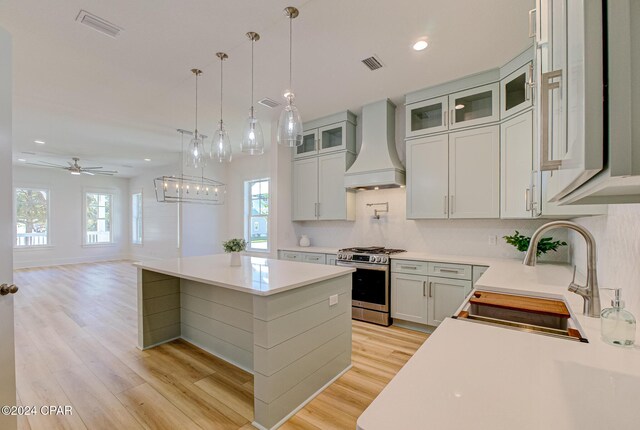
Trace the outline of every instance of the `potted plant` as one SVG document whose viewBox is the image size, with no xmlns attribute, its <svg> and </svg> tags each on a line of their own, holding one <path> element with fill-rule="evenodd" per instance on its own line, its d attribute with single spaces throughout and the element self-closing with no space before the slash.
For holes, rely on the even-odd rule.
<svg viewBox="0 0 640 430">
<path fill-rule="evenodd" d="M 568 245 L 563 241 L 559 241 L 555 240 L 551 237 L 547 237 L 542 239 L 538 242 L 536 254 L 537 257 L 550 251 L 555 251 L 556 253 L 559 247 Z M 515 234 L 508 236 L 503 236 L 503 239 L 505 239 L 506 243 L 513 245 L 518 251 L 525 252 L 528 250 L 531 238 L 520 234 L 516 229 Z"/>
<path fill-rule="evenodd" d="M 234 238 L 227 241 L 223 242 L 223 247 L 225 252 L 231 254 L 231 258 L 230 263 L 231 266 L 240 266 L 241 262 L 240 253 L 246 250 L 247 242 L 243 239 Z"/>
</svg>

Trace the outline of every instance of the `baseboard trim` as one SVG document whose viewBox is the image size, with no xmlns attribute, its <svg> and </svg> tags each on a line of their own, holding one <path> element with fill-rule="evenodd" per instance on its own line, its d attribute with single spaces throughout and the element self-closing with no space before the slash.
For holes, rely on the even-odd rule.
<svg viewBox="0 0 640 430">
<path fill-rule="evenodd" d="M 110 255 L 112 256 L 83 258 L 75 258 L 40 261 L 14 262 L 13 270 L 39 268 L 70 265 L 96 263 L 123 261 L 132 261 L 128 255 Z"/>
</svg>

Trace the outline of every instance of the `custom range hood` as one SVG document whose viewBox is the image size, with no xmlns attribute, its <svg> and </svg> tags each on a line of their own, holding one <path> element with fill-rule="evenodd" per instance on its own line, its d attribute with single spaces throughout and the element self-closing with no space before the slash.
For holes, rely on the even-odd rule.
<svg viewBox="0 0 640 430">
<path fill-rule="evenodd" d="M 362 143 L 360 151 L 354 163 L 347 171 L 345 175 L 345 188 L 369 189 L 396 188 L 405 185 L 405 171 L 398 157 L 395 142 L 395 105 L 388 99 L 364 106 L 362 110 Z"/>
</svg>

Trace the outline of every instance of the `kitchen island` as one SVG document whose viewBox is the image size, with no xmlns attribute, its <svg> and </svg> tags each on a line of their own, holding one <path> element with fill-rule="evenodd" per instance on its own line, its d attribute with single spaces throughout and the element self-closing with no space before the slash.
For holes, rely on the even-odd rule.
<svg viewBox="0 0 640 430">
<path fill-rule="evenodd" d="M 138 271 L 138 347 L 144 349 L 181 338 L 237 366 L 254 374 L 254 426 L 264 429 L 276 428 L 327 386 L 351 367 L 351 274 L 356 269 L 249 257 L 242 257 L 242 267 L 231 267 L 229 255 L 210 255 L 137 263 Z"/>
</svg>

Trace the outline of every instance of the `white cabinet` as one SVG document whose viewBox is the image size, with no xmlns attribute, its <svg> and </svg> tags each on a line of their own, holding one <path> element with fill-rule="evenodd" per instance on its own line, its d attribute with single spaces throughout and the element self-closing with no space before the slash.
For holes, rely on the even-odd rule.
<svg viewBox="0 0 640 430">
<path fill-rule="evenodd" d="M 340 152 L 338 153 L 308 158 L 293 161 L 292 186 L 292 221 L 324 220 L 355 220 L 355 192 L 344 187 L 344 175 L 349 166 L 354 162 L 355 155 L 349 152 Z"/>
<path fill-rule="evenodd" d="M 448 218 L 448 178 L 449 174 L 448 159 L 448 134 L 408 141 L 406 145 L 406 173 L 407 191 L 406 195 L 407 213 L 407 218 L 411 219 L 426 218 Z"/>
<path fill-rule="evenodd" d="M 308 131 L 303 132 L 303 142 L 301 146 L 294 148 L 294 158 L 300 158 L 307 157 L 312 155 L 316 155 L 318 151 L 318 129 L 306 130 Z"/>
<path fill-rule="evenodd" d="M 499 218 L 499 168 L 500 162 L 499 149 L 499 125 L 480 128 L 408 141 L 406 145 L 407 155 L 407 218 L 414 219 L 453 218 Z"/>
<path fill-rule="evenodd" d="M 291 251 L 280 251 L 279 255 L 279 259 L 283 260 L 292 261 L 302 261 L 302 253 Z"/>
<path fill-rule="evenodd" d="M 532 93 L 533 63 L 529 62 L 504 78 L 500 82 L 500 114 L 502 120 L 512 115 L 520 112 L 532 106 Z"/>
<path fill-rule="evenodd" d="M 468 295 L 472 289 L 472 285 L 471 281 L 467 280 L 452 279 L 435 277 L 429 277 L 427 283 L 427 290 L 428 314 L 427 325 L 437 326 L 446 318 L 452 316 Z"/>
<path fill-rule="evenodd" d="M 335 254 L 326 254 L 326 264 L 329 265 L 336 265 L 337 257 L 337 255 Z"/>
<path fill-rule="evenodd" d="M 304 123 L 303 142 L 301 146 L 294 148 L 293 158 L 296 159 L 342 151 L 356 152 L 356 127 L 357 119 L 356 115 L 349 111 L 345 111 L 339 113 Z"/>
<path fill-rule="evenodd" d="M 494 83 L 462 91 L 449 95 L 449 129 L 452 130 L 465 127 L 476 126 L 492 122 L 498 121 L 500 117 L 499 104 L 499 87 L 498 83 Z"/>
<path fill-rule="evenodd" d="M 447 119 L 448 113 L 448 96 L 443 96 L 437 98 L 410 104 L 406 106 L 406 138 L 441 132 L 448 130 L 448 123 Z"/>
<path fill-rule="evenodd" d="M 449 218 L 499 218 L 499 201 L 500 189 L 499 170 L 500 156 L 499 125 L 486 127 L 449 134 Z"/>
<path fill-rule="evenodd" d="M 301 252 L 303 262 L 315 264 L 326 264 L 326 255 L 321 253 L 309 253 L 303 252 L 302 254 Z"/>
<path fill-rule="evenodd" d="M 532 218 L 531 205 L 531 174 L 533 166 L 533 150 L 532 146 L 533 126 L 533 113 L 531 110 L 520 115 L 513 117 L 500 125 L 501 134 L 501 199 L 501 218 Z"/>
<path fill-rule="evenodd" d="M 341 122 L 339 123 L 330 125 L 319 128 L 318 133 L 319 140 L 318 149 L 319 153 L 335 152 L 336 151 L 347 150 L 348 142 L 353 141 L 355 144 L 355 127 L 349 127 L 349 131 L 353 129 L 353 136 L 348 136 L 347 127 L 347 122 Z M 355 147 L 349 149 L 355 150 Z"/>
<path fill-rule="evenodd" d="M 428 324 L 426 289 L 428 276 L 399 273 L 391 273 L 391 317 L 413 322 L 424 324 Z"/>
<path fill-rule="evenodd" d="M 488 270 L 488 266 L 473 266 L 472 273 L 472 287 L 476 287 L 475 286 L 480 277 Z"/>
<path fill-rule="evenodd" d="M 336 254 L 329 254 L 309 252 L 302 252 L 283 250 L 279 250 L 278 254 L 278 258 L 282 260 L 304 262 L 308 263 L 317 264 L 335 265 L 336 258 Z"/>
</svg>

